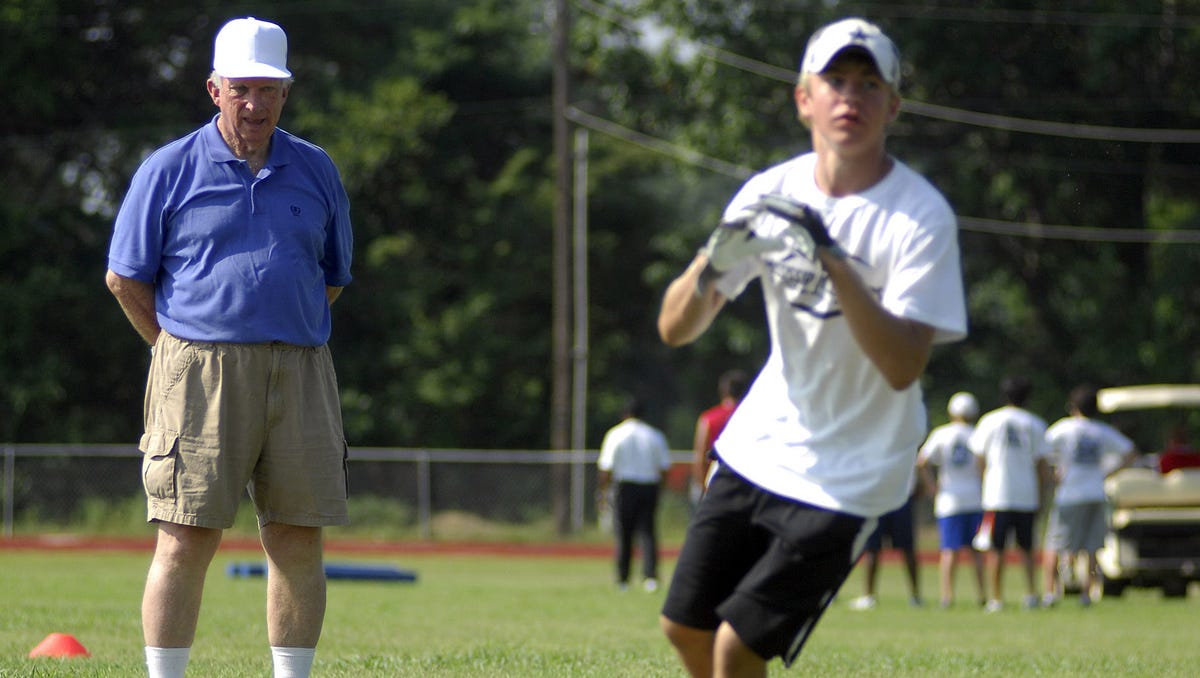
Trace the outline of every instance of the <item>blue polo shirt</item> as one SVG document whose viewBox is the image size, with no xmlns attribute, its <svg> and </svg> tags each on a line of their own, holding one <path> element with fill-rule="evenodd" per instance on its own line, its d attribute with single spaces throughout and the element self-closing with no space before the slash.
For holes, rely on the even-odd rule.
<svg viewBox="0 0 1200 678">
<path fill-rule="evenodd" d="M 314 347 L 327 343 L 332 325 L 325 286 L 345 286 L 351 279 L 352 236 L 348 200 L 334 163 L 322 149 L 282 130 L 273 133 L 268 160 L 258 177 L 251 176 L 244 161 L 236 158 L 220 136 L 215 117 L 208 125 L 151 153 L 136 172 L 118 214 L 108 256 L 108 268 L 119 275 L 155 284 L 157 321 L 166 332 L 181 338 L 202 341 L 249 343 L 276 341 Z"/>
</svg>

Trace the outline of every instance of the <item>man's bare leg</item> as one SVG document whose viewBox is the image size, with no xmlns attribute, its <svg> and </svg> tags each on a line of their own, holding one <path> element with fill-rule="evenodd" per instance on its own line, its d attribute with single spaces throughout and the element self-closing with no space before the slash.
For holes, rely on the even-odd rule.
<svg viewBox="0 0 1200 678">
<path fill-rule="evenodd" d="M 206 573 L 221 541 L 221 530 L 159 522 L 155 552 L 146 582 L 142 604 L 142 621 L 145 644 L 150 647 L 171 648 L 186 648 L 192 645 L 196 630 Z"/>
<path fill-rule="evenodd" d="M 766 661 L 745 645 L 729 623 L 722 623 L 717 632 L 714 647 L 714 678 L 766 678 Z"/>
<path fill-rule="evenodd" d="M 322 556 L 322 528 L 269 523 L 261 528 L 260 535 L 268 561 L 267 602 L 268 637 L 271 646 L 282 647 L 314 648 L 321 634 L 326 605 L 326 584 Z"/>
<path fill-rule="evenodd" d="M 660 627 L 677 652 L 685 668 L 692 678 L 711 678 L 713 674 L 713 656 L 715 633 L 682 625 L 660 616 Z"/>
</svg>

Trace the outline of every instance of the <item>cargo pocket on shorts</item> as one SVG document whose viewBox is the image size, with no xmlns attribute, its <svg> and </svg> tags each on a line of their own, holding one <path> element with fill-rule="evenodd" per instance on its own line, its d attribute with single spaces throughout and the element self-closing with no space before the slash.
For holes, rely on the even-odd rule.
<svg viewBox="0 0 1200 678">
<path fill-rule="evenodd" d="M 143 484 L 148 497 L 154 499 L 174 500 L 177 494 L 176 465 L 178 454 L 178 434 L 160 431 L 146 432 L 141 438 L 139 448 L 143 453 L 142 476 Z"/>
</svg>

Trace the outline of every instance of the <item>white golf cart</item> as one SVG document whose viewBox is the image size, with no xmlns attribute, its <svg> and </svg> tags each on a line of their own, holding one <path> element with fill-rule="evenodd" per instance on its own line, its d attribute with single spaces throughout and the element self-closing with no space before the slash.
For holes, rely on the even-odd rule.
<svg viewBox="0 0 1200 678">
<path fill-rule="evenodd" d="M 1190 581 L 1200 581 L 1200 469 L 1177 469 L 1161 475 L 1153 462 L 1123 469 L 1106 479 L 1106 495 L 1110 510 L 1109 528 L 1104 547 L 1097 554 L 1104 596 L 1120 596 L 1127 587 L 1161 588 L 1165 597 L 1186 597 Z M 1145 385 L 1102 389 L 1097 396 L 1099 411 L 1111 414 L 1169 408 L 1200 408 L 1200 385 Z"/>
</svg>

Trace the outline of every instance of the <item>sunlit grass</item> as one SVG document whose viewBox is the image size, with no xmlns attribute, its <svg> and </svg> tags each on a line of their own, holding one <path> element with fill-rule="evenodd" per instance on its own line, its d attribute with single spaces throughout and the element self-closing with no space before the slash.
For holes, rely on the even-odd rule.
<svg viewBox="0 0 1200 678">
<path fill-rule="evenodd" d="M 576 558 L 416 555 L 358 558 L 332 552 L 329 561 L 396 565 L 418 573 L 416 584 L 331 580 L 327 619 L 316 662 L 314 676 L 467 677 L 680 676 L 684 674 L 656 625 L 662 593 L 616 592 L 611 584 L 611 566 L 606 558 Z M 815 632 L 792 674 L 810 676 L 1191 676 L 1200 661 L 1200 649 L 1193 635 L 1200 599 L 1163 600 L 1157 591 L 1136 590 L 1083 610 L 1071 600 L 1056 609 L 986 614 L 965 603 L 952 610 L 910 609 L 898 566 L 884 566 L 879 607 L 869 612 L 850 612 L 845 602 L 860 589 L 858 571 Z M 0 676 L 141 676 L 142 646 L 138 608 L 149 554 L 0 551 Z M 235 560 L 262 561 L 256 552 L 222 550 L 210 573 L 189 675 L 225 677 L 270 676 L 263 617 L 264 580 L 227 577 L 224 567 Z M 70 632 L 92 652 L 91 658 L 66 660 L 26 659 L 27 652 L 51 632 Z M 925 567 L 922 580 L 928 599 L 935 590 L 934 568 Z M 971 599 L 964 580 L 960 600 Z M 771 672 L 785 675 L 777 662 Z"/>
</svg>

